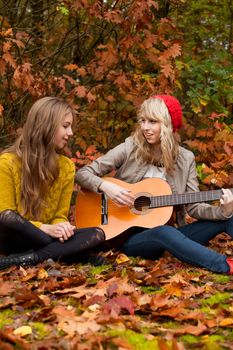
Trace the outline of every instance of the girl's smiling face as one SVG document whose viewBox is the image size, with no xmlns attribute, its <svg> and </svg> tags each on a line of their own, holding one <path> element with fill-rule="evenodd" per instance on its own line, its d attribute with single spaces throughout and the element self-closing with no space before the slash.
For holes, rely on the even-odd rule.
<svg viewBox="0 0 233 350">
<path fill-rule="evenodd" d="M 149 144 L 156 145 L 160 144 L 161 127 L 161 123 L 159 121 L 151 119 L 144 118 L 140 118 L 139 122 L 142 132 L 142 133 Z"/>
<path fill-rule="evenodd" d="M 57 129 L 54 136 L 54 142 L 56 149 L 63 149 L 67 143 L 69 139 L 73 134 L 72 127 L 73 120 L 73 116 L 72 113 L 69 113 L 65 115 Z"/>
</svg>

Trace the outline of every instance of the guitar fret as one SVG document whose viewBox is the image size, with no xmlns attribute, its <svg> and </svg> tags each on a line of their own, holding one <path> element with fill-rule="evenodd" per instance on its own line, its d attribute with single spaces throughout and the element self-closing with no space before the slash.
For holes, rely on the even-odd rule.
<svg viewBox="0 0 233 350">
<path fill-rule="evenodd" d="M 178 194 L 155 196 L 150 197 L 151 202 L 150 207 L 151 208 L 152 208 L 177 205 L 182 204 L 187 204 L 191 203 L 204 202 L 216 200 L 220 199 L 222 195 L 222 190 L 213 190 L 213 191 L 191 192 L 187 192 L 183 194 Z"/>
</svg>

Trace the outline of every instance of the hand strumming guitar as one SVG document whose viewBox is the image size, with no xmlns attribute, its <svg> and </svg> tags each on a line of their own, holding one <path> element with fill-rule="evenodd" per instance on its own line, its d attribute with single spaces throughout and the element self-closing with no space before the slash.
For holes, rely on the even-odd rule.
<svg viewBox="0 0 233 350">
<path fill-rule="evenodd" d="M 112 183 L 108 181 L 103 181 L 99 188 L 100 191 L 106 193 L 108 197 L 112 199 L 113 202 L 120 206 L 125 206 L 132 207 L 135 199 L 131 191 L 116 184 Z"/>
</svg>

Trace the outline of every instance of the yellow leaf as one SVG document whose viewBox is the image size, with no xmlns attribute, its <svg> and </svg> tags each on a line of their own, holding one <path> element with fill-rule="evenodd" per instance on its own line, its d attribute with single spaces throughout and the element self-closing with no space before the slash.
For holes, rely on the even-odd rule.
<svg viewBox="0 0 233 350">
<path fill-rule="evenodd" d="M 175 85 L 181 90 L 182 90 L 182 86 L 180 82 L 176 79 L 175 81 Z"/>
<path fill-rule="evenodd" d="M 15 329 L 13 333 L 16 335 L 25 336 L 31 334 L 32 334 L 32 328 L 29 326 L 22 326 L 20 327 L 16 329 Z"/>
<path fill-rule="evenodd" d="M 220 323 L 220 326 L 226 326 L 233 325 L 233 318 L 227 318 L 223 319 Z"/>
<path fill-rule="evenodd" d="M 121 253 L 120 255 L 119 253 L 116 259 L 117 264 L 121 264 L 129 261 L 130 260 L 125 254 Z"/>
<path fill-rule="evenodd" d="M 45 279 L 49 276 L 48 275 L 47 271 L 42 268 L 40 269 L 39 269 L 37 278 L 41 280 L 43 279 Z"/>
<path fill-rule="evenodd" d="M 208 103 L 209 102 L 203 99 L 199 99 L 199 100 L 201 104 L 201 105 L 206 106 Z"/>
<path fill-rule="evenodd" d="M 201 107 L 196 105 L 192 105 L 192 107 L 191 107 L 194 112 L 197 113 L 201 112 Z"/>
</svg>

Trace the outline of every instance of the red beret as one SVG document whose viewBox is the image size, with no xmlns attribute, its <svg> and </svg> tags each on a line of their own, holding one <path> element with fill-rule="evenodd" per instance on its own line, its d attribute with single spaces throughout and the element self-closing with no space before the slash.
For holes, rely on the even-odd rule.
<svg viewBox="0 0 233 350">
<path fill-rule="evenodd" d="M 167 108 L 171 117 L 172 122 L 173 126 L 173 130 L 174 132 L 182 127 L 182 111 L 181 106 L 179 102 L 174 96 L 168 95 L 153 95 L 152 98 L 157 98 L 163 100 L 166 105 Z"/>
</svg>

